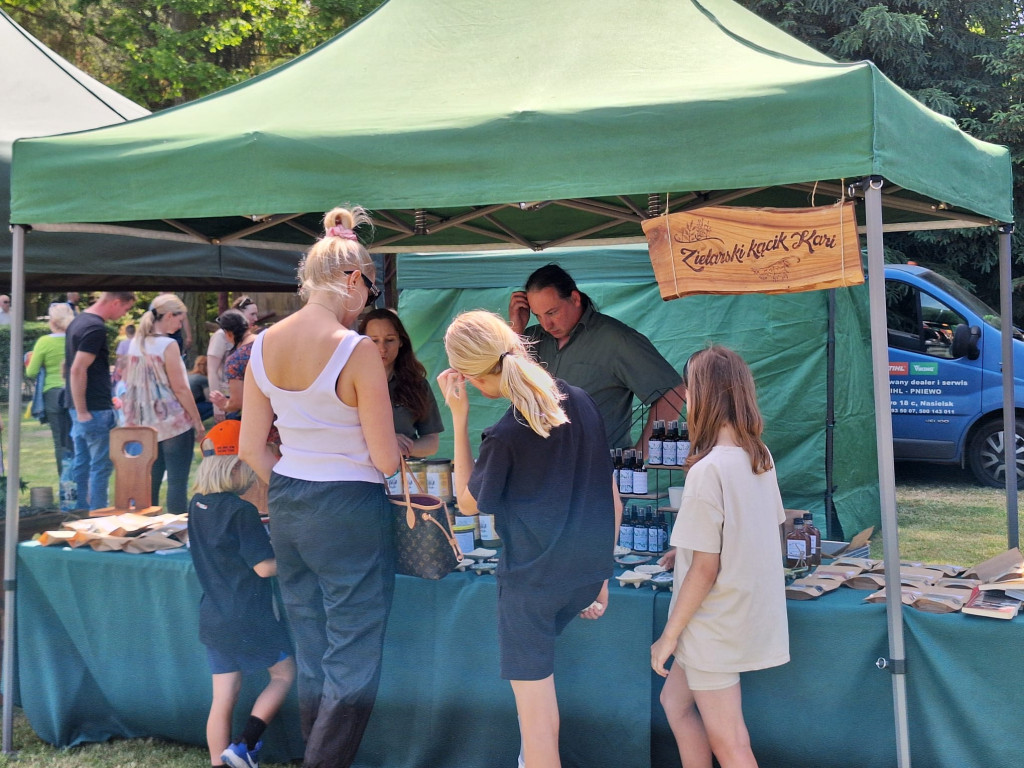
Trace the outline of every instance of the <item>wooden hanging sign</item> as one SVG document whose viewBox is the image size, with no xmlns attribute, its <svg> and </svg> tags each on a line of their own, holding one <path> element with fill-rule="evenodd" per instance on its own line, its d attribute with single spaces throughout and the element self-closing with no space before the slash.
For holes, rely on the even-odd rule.
<svg viewBox="0 0 1024 768">
<path fill-rule="evenodd" d="M 809 208 L 752 208 L 711 206 L 688 212 L 675 213 L 642 222 L 661 296 L 665 300 L 696 294 L 784 293 L 825 289 L 863 284 L 864 278 L 853 201 L 840 205 Z"/>
</svg>

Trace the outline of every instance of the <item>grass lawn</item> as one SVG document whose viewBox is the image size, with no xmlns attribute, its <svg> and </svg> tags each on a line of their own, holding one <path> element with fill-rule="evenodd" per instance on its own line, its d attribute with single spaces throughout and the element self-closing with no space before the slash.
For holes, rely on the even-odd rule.
<svg viewBox="0 0 1024 768">
<path fill-rule="evenodd" d="M 968 473 L 955 468 L 901 463 L 896 468 L 900 547 L 902 559 L 926 562 L 972 565 L 1007 549 L 1004 495 L 1001 490 L 978 487 Z M 15 719 L 14 747 L 18 752 L 15 760 L 0 754 L 0 768 L 132 768 L 157 765 L 166 768 L 202 768 L 209 765 L 209 757 L 204 748 L 146 739 L 118 740 L 59 751 L 39 740 L 19 710 Z M 56 495 L 58 483 L 49 430 L 33 419 L 22 421 L 21 477 L 31 486 L 53 486 Z M 872 540 L 872 557 L 882 557 L 882 537 L 879 529 Z M 30 503 L 27 489 L 21 496 L 22 506 Z"/>
<path fill-rule="evenodd" d="M 30 488 L 50 486 L 53 490 L 55 503 L 59 503 L 59 477 L 57 472 L 50 427 L 41 424 L 35 418 L 22 418 L 21 426 L 22 434 L 19 473 L 22 481 L 28 484 L 28 488 L 20 493 L 20 506 L 27 506 L 30 502 Z M 194 472 L 202 457 L 197 449 L 194 455 L 190 485 L 194 476 Z M 113 505 L 114 493 L 114 479 L 112 475 L 109 488 L 109 502 Z M 161 486 L 161 505 L 166 501 L 166 482 Z"/>
</svg>

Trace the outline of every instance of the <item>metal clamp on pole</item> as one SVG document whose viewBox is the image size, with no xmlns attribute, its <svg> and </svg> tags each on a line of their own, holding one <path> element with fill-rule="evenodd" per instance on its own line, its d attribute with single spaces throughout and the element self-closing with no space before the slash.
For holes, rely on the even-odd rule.
<svg viewBox="0 0 1024 768">
<path fill-rule="evenodd" d="M 862 192 L 870 188 L 877 190 L 881 189 L 884 183 L 884 178 L 880 176 L 868 176 L 855 181 L 851 181 L 847 183 L 848 192 L 851 197 L 856 195 L 857 190 Z"/>
<path fill-rule="evenodd" d="M 876 660 L 875 665 L 879 670 L 888 671 L 892 674 L 897 675 L 903 675 L 907 674 L 906 663 L 906 659 L 889 659 L 884 657 L 880 657 Z"/>
</svg>

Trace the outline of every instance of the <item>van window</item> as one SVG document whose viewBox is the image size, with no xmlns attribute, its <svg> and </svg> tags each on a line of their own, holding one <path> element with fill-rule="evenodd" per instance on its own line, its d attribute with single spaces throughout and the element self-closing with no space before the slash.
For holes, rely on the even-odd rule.
<svg viewBox="0 0 1024 768">
<path fill-rule="evenodd" d="M 954 327 L 965 322 L 964 318 L 945 304 L 932 296 L 908 284 L 896 281 L 886 281 L 888 340 L 890 346 L 950 360 Z"/>
<path fill-rule="evenodd" d="M 948 359 L 952 358 L 951 351 L 954 330 L 957 325 L 966 323 L 965 319 L 956 312 L 937 299 L 924 292 L 919 292 L 924 333 L 925 354 Z"/>
</svg>

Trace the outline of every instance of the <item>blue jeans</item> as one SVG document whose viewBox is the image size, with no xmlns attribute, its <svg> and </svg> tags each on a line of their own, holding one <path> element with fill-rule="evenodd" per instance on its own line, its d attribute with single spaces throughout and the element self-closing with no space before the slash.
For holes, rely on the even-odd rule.
<svg viewBox="0 0 1024 768">
<path fill-rule="evenodd" d="M 152 467 L 152 504 L 158 504 L 161 485 L 165 469 L 168 477 L 166 512 L 180 514 L 188 512 L 188 479 L 194 453 L 195 433 L 192 428 L 181 434 L 158 442 L 158 455 Z"/>
<path fill-rule="evenodd" d="M 71 435 L 74 445 L 73 473 L 77 488 L 78 506 L 92 510 L 108 507 L 109 478 L 113 470 L 113 463 L 109 455 L 109 437 L 111 429 L 117 424 L 113 410 L 101 410 L 91 411 L 92 419 L 84 423 L 77 420 L 77 412 L 70 408 L 71 426 Z"/>
<path fill-rule="evenodd" d="M 268 498 L 271 534 L 276 557 L 279 583 L 296 650 L 298 698 L 302 731 L 307 743 L 304 764 L 311 768 L 347 768 L 354 759 L 377 695 L 384 635 L 394 589 L 394 548 L 391 515 L 382 484 L 362 482 L 319 482 L 298 480 L 272 473 Z"/>
</svg>

